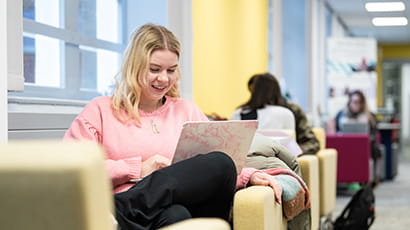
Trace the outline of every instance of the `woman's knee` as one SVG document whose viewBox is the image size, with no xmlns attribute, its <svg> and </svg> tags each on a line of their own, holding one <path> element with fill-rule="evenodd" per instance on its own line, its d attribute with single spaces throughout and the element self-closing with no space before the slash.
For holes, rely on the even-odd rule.
<svg viewBox="0 0 410 230">
<path fill-rule="evenodd" d="M 235 164 L 231 157 L 224 153 L 219 151 L 215 151 L 207 154 L 210 159 L 211 169 L 212 167 L 217 174 L 219 172 L 229 178 L 234 178 L 236 181 L 237 173 L 237 172 Z"/>
<path fill-rule="evenodd" d="M 164 210 L 163 211 L 157 218 L 156 228 L 164 227 L 165 226 L 182 221 L 188 219 L 192 218 L 191 214 L 187 208 L 183 206 L 178 204 L 174 204 Z"/>
</svg>

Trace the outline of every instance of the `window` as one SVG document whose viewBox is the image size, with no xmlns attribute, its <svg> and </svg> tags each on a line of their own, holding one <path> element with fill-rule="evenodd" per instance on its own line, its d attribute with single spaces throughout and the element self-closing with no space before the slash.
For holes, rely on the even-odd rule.
<svg viewBox="0 0 410 230">
<path fill-rule="evenodd" d="M 87 101 L 97 96 L 111 94 L 113 87 L 113 78 L 119 69 L 123 51 L 130 35 L 135 29 L 148 22 L 167 26 L 175 32 L 184 46 L 184 52 L 180 60 L 184 77 L 181 83 L 182 97 L 191 98 L 191 46 L 191 1 L 174 1 L 169 5 L 167 0 L 151 0 L 147 1 L 125 0 L 14 0 L 9 2 L 18 3 L 14 10 L 19 10 L 23 4 L 23 17 L 8 13 L 8 25 L 15 29 L 23 18 L 23 43 L 24 55 L 24 73 L 25 77 L 24 92 L 8 92 L 8 133 L 9 139 L 30 139 L 55 138 L 60 139 L 72 120 L 81 110 Z M 21 88 L 21 77 L 16 84 Z M 13 45 L 10 38 L 8 44 Z M 21 34 L 16 32 L 17 36 Z"/>
<path fill-rule="evenodd" d="M 282 52 L 282 75 L 283 79 L 286 79 L 283 89 L 285 94 L 294 102 L 298 104 L 306 110 L 308 107 L 308 84 L 309 86 L 308 77 L 309 70 L 308 66 L 307 27 L 307 23 L 306 10 L 310 1 L 288 0 L 282 2 L 282 33 L 282 49 L 287 52 Z"/>
<path fill-rule="evenodd" d="M 120 61 L 124 47 L 122 35 L 123 0 L 23 0 L 23 41 L 25 88 L 24 92 L 17 92 L 9 93 L 9 96 L 40 97 L 63 99 L 88 100 L 96 96 L 111 94 L 114 83 L 114 77 L 119 70 Z"/>
</svg>

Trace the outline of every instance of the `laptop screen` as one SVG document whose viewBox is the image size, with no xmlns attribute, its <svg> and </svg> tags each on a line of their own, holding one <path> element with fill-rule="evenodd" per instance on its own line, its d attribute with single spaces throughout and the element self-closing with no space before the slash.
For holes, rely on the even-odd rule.
<svg viewBox="0 0 410 230">
<path fill-rule="evenodd" d="M 357 122 L 353 123 L 354 122 L 351 122 L 347 123 L 343 123 L 341 126 L 341 132 L 344 133 L 361 133 L 365 134 L 369 133 L 369 128 L 367 123 L 362 123 Z"/>
</svg>

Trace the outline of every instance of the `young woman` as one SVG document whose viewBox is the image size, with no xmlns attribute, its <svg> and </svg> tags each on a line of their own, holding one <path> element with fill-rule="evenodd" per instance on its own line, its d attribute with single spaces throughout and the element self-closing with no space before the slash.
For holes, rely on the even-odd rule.
<svg viewBox="0 0 410 230">
<path fill-rule="evenodd" d="M 367 104 L 366 99 L 363 93 L 358 90 L 356 90 L 349 93 L 348 98 L 348 102 L 345 109 L 340 110 L 335 118 L 336 122 L 336 131 L 341 131 L 342 124 L 349 123 L 364 123 L 368 124 L 369 128 L 369 133 L 376 129 L 376 120 L 373 114 L 369 110 Z"/>
<path fill-rule="evenodd" d="M 237 178 L 234 162 L 223 152 L 212 152 L 170 165 L 184 121 L 194 121 L 207 120 L 206 116 L 193 104 L 179 97 L 177 81 L 180 77 L 179 61 L 180 53 L 180 44 L 174 34 L 164 27 L 147 23 L 134 33 L 125 53 L 120 78 L 112 97 L 99 97 L 92 100 L 76 118 L 65 135 L 65 140 L 87 140 L 99 143 L 105 151 L 107 168 L 113 185 L 115 206 L 115 215 L 121 229 L 156 229 L 192 217 L 218 217 L 227 220 L 236 189 L 244 187 L 248 184 L 273 185 L 272 179 L 269 175 L 246 167 Z"/>
<path fill-rule="evenodd" d="M 353 124 L 362 123 L 367 124 L 367 130 L 364 131 L 369 135 L 371 153 L 373 161 L 373 173 L 375 176 L 375 182 L 378 183 L 377 173 L 377 161 L 381 156 L 381 151 L 377 143 L 377 119 L 375 115 L 370 111 L 367 104 L 365 95 L 359 90 L 355 90 L 350 92 L 348 96 L 348 101 L 346 107 L 338 112 L 335 118 L 335 130 L 338 132 L 343 132 L 342 128 L 344 124 L 348 123 Z"/>
</svg>

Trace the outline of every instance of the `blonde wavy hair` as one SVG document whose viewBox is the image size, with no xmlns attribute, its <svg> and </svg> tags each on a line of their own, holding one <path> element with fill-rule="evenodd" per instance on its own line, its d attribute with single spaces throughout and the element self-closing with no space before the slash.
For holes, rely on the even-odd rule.
<svg viewBox="0 0 410 230">
<path fill-rule="evenodd" d="M 120 73 L 115 77 L 116 87 L 112 99 L 112 106 L 116 117 L 121 121 L 135 120 L 140 125 L 139 109 L 138 108 L 140 101 L 142 86 L 148 84 L 146 77 L 148 73 L 151 55 L 156 50 L 168 50 L 180 57 L 180 43 L 173 33 L 163 26 L 151 24 L 145 24 L 132 34 L 130 41 L 126 49 Z M 167 96 L 174 97 L 179 97 L 179 91 L 177 82 L 176 82 L 166 94 Z M 181 73 L 179 65 L 176 70 L 177 74 L 177 81 L 180 79 Z"/>
</svg>

